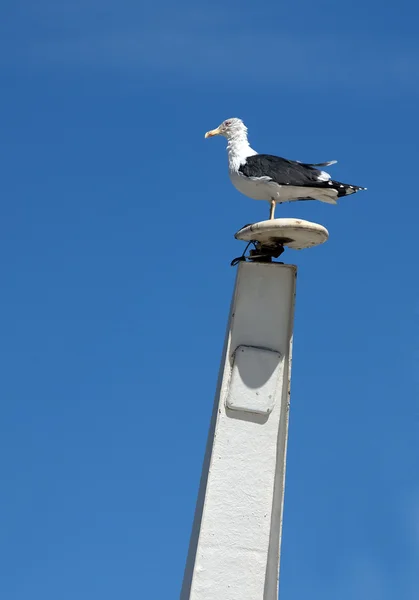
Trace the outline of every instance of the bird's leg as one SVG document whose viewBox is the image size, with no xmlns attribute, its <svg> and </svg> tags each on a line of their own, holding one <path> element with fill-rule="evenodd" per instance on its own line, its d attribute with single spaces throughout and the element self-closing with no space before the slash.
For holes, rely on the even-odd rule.
<svg viewBox="0 0 419 600">
<path fill-rule="evenodd" d="M 273 220 L 274 218 L 274 216 L 276 204 L 275 200 L 271 200 L 270 203 L 270 220 Z"/>
</svg>

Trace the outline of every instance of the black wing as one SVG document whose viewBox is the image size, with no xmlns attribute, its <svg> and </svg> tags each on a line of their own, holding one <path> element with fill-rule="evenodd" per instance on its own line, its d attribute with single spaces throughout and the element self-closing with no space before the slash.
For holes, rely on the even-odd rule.
<svg viewBox="0 0 419 600">
<path fill-rule="evenodd" d="M 258 154 L 246 158 L 246 163 L 240 166 L 239 171 L 244 175 L 248 177 L 270 177 L 272 181 L 276 182 L 280 185 L 321 187 L 326 187 L 327 181 L 318 180 L 322 173 L 312 165 L 298 162 L 271 155 L 263 154 Z"/>
</svg>

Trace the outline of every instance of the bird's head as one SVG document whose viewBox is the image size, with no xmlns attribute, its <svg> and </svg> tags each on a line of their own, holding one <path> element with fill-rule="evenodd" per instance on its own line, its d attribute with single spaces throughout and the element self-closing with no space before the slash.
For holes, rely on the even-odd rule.
<svg viewBox="0 0 419 600">
<path fill-rule="evenodd" d="M 242 120 L 238 118 L 229 118 L 222 123 L 215 129 L 209 131 L 205 134 L 205 138 L 207 138 L 219 135 L 223 136 L 228 139 L 231 139 L 239 135 L 239 136 L 247 133 L 247 129 Z"/>
</svg>

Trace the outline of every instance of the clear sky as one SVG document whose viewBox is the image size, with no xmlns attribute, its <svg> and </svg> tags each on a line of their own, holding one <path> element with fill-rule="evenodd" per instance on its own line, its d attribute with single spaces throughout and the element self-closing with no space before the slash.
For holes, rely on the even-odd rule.
<svg viewBox="0 0 419 600">
<path fill-rule="evenodd" d="M 281 588 L 285 600 L 417 600 L 419 584 L 419 401 L 418 163 L 419 42 L 417 36 L 418 6 L 411 0 L 383 4 L 377 0 L 273 2 L 139 2 L 135 0 L 3 0 L 0 28 L 1 114 L 0 316 L 1 406 L 0 429 L 0 597 L 9 600 L 173 599 L 179 595 L 235 271 L 229 262 L 244 249 L 232 236 L 243 224 L 267 218 L 269 205 L 243 197 L 229 183 L 224 139 L 204 140 L 204 133 L 230 116 L 241 117 L 250 129 L 250 142 L 257 150 L 308 162 L 339 160 L 330 170 L 335 178 L 369 189 L 332 206 L 308 202 L 277 207 L 276 215 L 318 220 L 331 231 L 328 244 L 310 251 L 286 252 L 284 259 L 299 266 Z"/>
</svg>

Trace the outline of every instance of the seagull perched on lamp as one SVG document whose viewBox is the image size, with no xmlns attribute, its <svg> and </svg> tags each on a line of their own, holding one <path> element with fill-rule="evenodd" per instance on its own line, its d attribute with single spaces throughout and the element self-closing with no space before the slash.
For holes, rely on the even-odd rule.
<svg viewBox="0 0 419 600">
<path fill-rule="evenodd" d="M 274 219 L 275 205 L 279 203 L 302 200 L 317 200 L 331 204 L 336 204 L 337 198 L 355 193 L 366 188 L 334 181 L 328 173 L 315 167 L 327 167 L 338 161 L 311 164 L 294 161 L 271 155 L 258 153 L 249 146 L 247 134 L 247 128 L 241 119 L 231 118 L 226 120 L 217 128 L 206 133 L 205 138 L 221 135 L 228 139 L 227 146 L 229 173 L 232 183 L 241 193 L 255 200 L 264 200 L 270 202 L 270 219 Z"/>
</svg>

